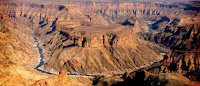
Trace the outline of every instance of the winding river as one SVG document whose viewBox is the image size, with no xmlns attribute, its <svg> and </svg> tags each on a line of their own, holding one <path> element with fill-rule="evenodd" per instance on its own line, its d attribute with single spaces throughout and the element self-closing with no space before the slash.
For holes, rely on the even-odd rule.
<svg viewBox="0 0 200 86">
<path fill-rule="evenodd" d="M 50 74 L 54 74 L 52 73 L 51 73 L 44 71 L 38 68 L 40 67 L 44 64 L 44 60 L 43 62 L 44 57 L 42 53 L 42 49 L 40 48 L 38 40 L 34 37 L 36 44 L 37 42 L 37 47 L 39 51 L 40 56 L 41 60 L 40 58 L 40 63 L 37 67 L 33 68 L 42 73 Z"/>
<path fill-rule="evenodd" d="M 43 62 L 44 57 L 42 53 L 43 50 L 42 49 L 39 45 L 39 43 L 36 37 L 34 37 L 36 44 L 37 42 L 37 47 L 39 51 L 40 57 L 40 63 L 33 69 L 35 69 L 40 72 L 43 73 L 55 75 L 55 74 L 48 72 L 45 71 L 38 68 L 41 67 L 43 64 L 44 66 L 44 60 Z M 152 34 L 152 29 L 150 21 L 148 24 L 150 34 L 151 32 Z M 154 47 L 162 53 L 166 53 L 166 52 L 159 48 L 155 46 Z M 70 74 L 69 73 L 69 75 L 70 75 Z"/>
</svg>

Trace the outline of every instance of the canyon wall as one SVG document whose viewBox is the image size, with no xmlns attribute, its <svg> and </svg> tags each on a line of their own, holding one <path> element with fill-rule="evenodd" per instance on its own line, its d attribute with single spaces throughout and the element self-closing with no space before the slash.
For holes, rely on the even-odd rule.
<svg viewBox="0 0 200 86">
<path fill-rule="evenodd" d="M 169 47 L 173 50 L 172 54 L 167 55 L 163 58 L 165 59 L 159 63 L 158 63 L 147 69 L 148 70 L 154 73 L 158 73 L 162 72 L 166 73 L 177 72 L 182 74 L 188 77 L 192 80 L 198 80 L 199 82 L 199 68 L 200 70 L 199 63 L 199 57 L 200 53 L 199 50 L 200 44 L 199 46 L 200 41 L 199 37 L 200 35 L 199 33 L 200 29 L 199 24 L 191 24 L 193 25 L 188 25 L 184 27 L 177 27 L 180 28 L 175 31 L 174 29 L 164 29 L 169 31 L 166 34 L 174 33 L 170 35 L 165 35 L 157 36 L 157 40 L 161 40 L 157 42 L 159 42 Z M 166 38 L 168 39 L 159 39 L 159 37 Z M 162 33 L 164 33 L 163 31 Z M 174 37 L 176 38 L 173 38 Z M 176 41 L 177 40 L 179 41 Z M 166 42 L 163 42 L 164 41 Z M 168 42 L 170 43 L 167 43 Z"/>
<path fill-rule="evenodd" d="M 6 14 L 1 14 L 0 23 L 0 85 L 9 86 L 25 86 L 34 85 L 32 86 L 38 85 L 45 86 L 43 85 L 48 85 L 52 86 L 57 85 L 55 86 L 62 85 L 68 85 L 66 86 L 76 85 L 87 86 L 92 83 L 88 78 L 82 77 L 81 76 L 77 77 L 73 77 L 69 76 L 66 74 L 66 70 L 62 70 L 59 75 L 51 75 L 45 74 L 35 70 L 35 68 L 40 62 L 40 57 L 36 42 L 35 41 L 33 35 L 30 35 L 31 31 L 26 33 L 26 30 L 30 29 L 31 28 L 25 26 L 19 22 L 16 22 L 13 18 Z M 83 82 L 79 81 L 82 79 L 86 80 Z M 24 30 L 25 32 L 21 32 L 21 30 Z"/>
</svg>

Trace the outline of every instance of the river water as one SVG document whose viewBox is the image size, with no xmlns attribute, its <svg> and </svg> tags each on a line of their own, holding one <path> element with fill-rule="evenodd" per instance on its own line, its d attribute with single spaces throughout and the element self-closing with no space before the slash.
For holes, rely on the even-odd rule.
<svg viewBox="0 0 200 86">
<path fill-rule="evenodd" d="M 159 52 L 160 50 L 160 53 L 164 55 L 170 52 L 170 50 L 169 49 L 165 49 L 165 48 L 158 45 L 154 45 L 156 44 L 152 45 L 154 46 L 154 48 L 158 50 Z M 147 23 L 148 29 L 150 34 L 154 34 L 153 31 L 152 24 L 156 21 L 147 21 Z"/>
<path fill-rule="evenodd" d="M 37 67 L 33 68 L 42 73 L 50 74 L 54 74 L 52 73 L 51 73 L 44 71 L 38 68 L 40 67 L 44 64 L 44 60 L 43 62 L 44 57 L 42 53 L 42 49 L 40 48 L 38 40 L 34 37 L 36 44 L 37 42 L 37 47 L 39 51 L 40 56 L 41 60 L 40 58 L 40 63 Z"/>
<path fill-rule="evenodd" d="M 147 25 L 149 29 L 148 29 L 151 34 L 152 34 L 152 26 L 150 25 L 152 25 L 154 21 L 147 21 Z"/>
<path fill-rule="evenodd" d="M 55 74 L 44 71 L 38 68 L 40 68 L 43 64 L 44 66 L 44 60 L 43 62 L 44 57 L 42 53 L 42 51 L 43 51 L 39 45 L 39 43 L 36 37 L 34 37 L 36 44 L 37 42 L 37 46 L 40 56 L 40 64 L 37 65 L 34 69 L 35 69 L 40 72 L 42 73 L 51 74 L 55 75 Z M 148 23 L 149 31 L 151 34 L 152 32 L 151 22 Z M 155 46 L 154 47 L 162 53 L 167 53 L 165 51 Z"/>
</svg>

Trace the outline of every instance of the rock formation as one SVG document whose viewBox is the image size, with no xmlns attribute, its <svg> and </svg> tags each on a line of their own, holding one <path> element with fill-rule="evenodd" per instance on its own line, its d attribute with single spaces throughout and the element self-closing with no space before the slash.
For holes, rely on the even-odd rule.
<svg viewBox="0 0 200 86">
<path fill-rule="evenodd" d="M 48 77 L 47 75 L 39 74 L 35 73 L 37 72 L 29 71 L 32 70 L 34 70 L 34 67 L 39 63 L 38 56 L 38 52 L 35 46 L 33 38 L 32 38 L 25 34 L 17 30 L 16 29 L 14 25 L 15 24 L 12 20 L 12 19 L 4 17 L 3 19 L 0 19 L 0 42 L 0 76 L 0 85 L 28 85 L 32 84 L 36 80 Z M 34 64 L 31 64 L 32 61 L 34 61 Z M 29 67 L 31 69 L 29 70 L 28 70 Z M 30 65 L 29 63 L 30 61 Z"/>
<path fill-rule="evenodd" d="M 103 26 L 87 26 L 74 28 L 70 30 L 65 30 L 57 32 L 58 31 L 52 32 L 53 36 L 50 34 L 46 35 L 46 40 L 40 42 L 44 44 L 43 49 L 48 51 L 47 56 L 48 57 L 49 57 L 47 61 L 44 65 L 42 69 L 51 72 L 55 72 L 60 69 L 63 65 L 64 64 L 66 64 L 69 72 L 71 72 L 71 74 L 81 73 L 82 74 L 93 74 L 121 72 L 126 70 L 130 70 L 137 69 L 141 67 L 147 66 L 151 64 L 151 62 L 158 61 L 163 58 L 158 57 L 158 51 L 146 43 L 134 37 L 133 31 L 129 27 L 121 26 L 123 25 L 113 24 L 115 25 Z"/>
<path fill-rule="evenodd" d="M 134 85 L 138 86 L 136 85 L 141 86 L 139 85 L 146 86 L 181 86 L 185 85 L 194 86 L 199 85 L 200 83 L 191 81 L 187 78 L 181 75 L 182 74 L 174 73 L 167 73 L 153 74 L 148 72 L 144 70 L 145 71 L 139 71 L 135 72 L 128 77 L 126 78 L 124 78 L 124 82 L 120 84 L 127 85 Z"/>
<path fill-rule="evenodd" d="M 24 32 L 30 34 L 36 35 L 39 40 L 41 46 L 43 50 L 44 58 L 45 63 L 40 69 L 53 73 L 58 73 L 64 64 L 68 64 L 68 72 L 81 74 L 85 74 L 108 73 L 112 73 L 123 72 L 126 70 L 132 70 L 150 65 L 155 61 L 158 61 L 163 58 L 159 58 L 158 51 L 149 45 L 148 43 L 136 38 L 134 35 L 135 32 L 131 30 L 129 26 L 126 27 L 112 23 L 121 23 L 129 17 L 135 16 L 139 18 L 144 16 L 151 15 L 152 18 L 160 13 L 154 12 L 148 14 L 145 8 L 152 6 L 152 10 L 158 10 L 161 8 L 165 8 L 170 10 L 167 4 L 163 6 L 157 3 L 148 4 L 142 3 L 76 3 L 61 5 L 48 4 L 44 4 L 12 3 L 4 3 L 3 8 L 8 10 L 6 12 L 8 15 L 16 20 L 24 20 L 18 22 L 23 23 L 28 27 L 31 27 L 25 31 L 19 28 L 19 30 Z M 139 25 L 137 20 L 135 26 Z M 139 8 L 139 6 L 143 6 L 144 8 Z M 176 7 L 173 9 L 182 9 Z M 128 4 L 130 8 L 126 8 Z M 142 9 L 144 12 L 140 13 Z M 8 6 L 10 8 L 5 8 Z M 167 13 L 162 15 L 167 15 Z M 157 8 L 153 8 L 157 6 Z M 126 14 L 125 16 L 122 14 Z M 106 25 L 108 26 L 101 26 Z"/>
<path fill-rule="evenodd" d="M 66 84 L 61 80 L 65 80 L 68 84 L 69 86 L 74 85 L 78 85 L 87 86 L 92 83 L 90 79 L 81 76 L 73 77 L 70 76 L 69 79 L 65 79 L 67 78 L 65 71 L 59 75 L 55 76 L 51 75 L 43 74 L 33 69 L 40 63 L 40 59 L 39 54 L 34 38 L 24 33 L 19 30 L 19 27 L 23 27 L 23 29 L 31 29 L 27 27 L 26 27 L 12 19 L 7 16 L 9 15 L 4 14 L 4 17 L 0 19 L 0 68 L 0 85 L 11 86 L 26 86 L 34 84 L 34 83 L 39 84 L 44 84 L 43 81 L 44 80 L 50 81 L 46 84 L 51 85 L 61 85 Z M 81 82 L 80 79 L 84 79 L 85 81 L 86 82 Z M 52 77 L 54 78 L 49 78 Z M 40 80 L 42 81 L 37 81 Z"/>
<path fill-rule="evenodd" d="M 168 24 L 163 27 L 159 27 L 158 25 L 162 25 L 161 22 L 152 24 L 155 26 L 158 26 L 158 28 L 155 28 L 156 33 L 152 34 L 147 33 L 147 34 L 143 35 L 146 40 L 153 41 L 157 43 L 159 43 L 171 48 L 172 51 L 173 49 L 172 53 L 164 56 L 164 60 L 159 63 L 157 63 L 146 69 L 154 73 L 166 73 L 177 72 L 188 77 L 192 80 L 199 80 L 199 54 L 199 44 L 200 42 L 199 35 L 200 37 L 199 32 L 200 30 L 199 23 L 193 22 L 193 24 L 188 24 L 183 26 L 182 22 L 178 21 L 176 23 L 178 24 L 174 24 L 176 19 L 172 19 L 172 22 L 170 23 L 171 20 L 168 19 Z"/>
<path fill-rule="evenodd" d="M 33 84 L 32 86 L 39 86 L 37 85 L 42 86 L 67 86 L 68 78 L 67 72 L 66 71 L 66 67 L 63 67 L 60 71 L 59 75 L 47 78 L 47 79 L 40 80 Z"/>
<path fill-rule="evenodd" d="M 98 2 L 64 2 L 62 3 L 58 2 L 52 3 L 23 2 L 1 1 L 0 6 L 0 68 L 0 85 L 70 85 L 91 85 L 93 77 L 80 75 L 97 75 L 104 74 L 103 77 L 94 78 L 99 82 L 92 84 L 95 85 L 124 85 L 137 83 L 141 82 L 144 85 L 199 85 L 189 80 L 199 81 L 199 68 L 200 59 L 199 61 L 200 25 L 200 15 L 198 5 L 189 3 L 153 2 L 114 2 L 110 3 Z M 40 53 L 43 57 L 44 64 L 39 69 L 50 74 L 57 74 L 61 71 L 60 75 L 49 75 L 40 73 L 34 69 L 40 62 Z M 39 53 L 33 37 L 37 39 L 40 47 L 43 52 Z M 122 74 L 127 71 L 123 78 L 116 76 L 104 75 L 106 74 Z M 131 74 L 127 73 L 145 67 L 145 71 L 135 72 Z M 168 53 L 164 58 L 160 52 Z M 172 52 L 166 52 L 165 47 L 169 48 Z M 76 76 L 71 76 L 66 74 L 80 74 Z"/>
<path fill-rule="evenodd" d="M 13 28 L 14 27 L 12 24 L 12 19 L 2 19 L 4 20 L 0 20 L 1 25 L 0 28 L 0 49 L 1 47 L 0 54 L 1 58 L 0 59 L 0 85 L 4 85 L 8 86 L 12 85 L 17 86 L 24 86 L 31 85 L 35 83 L 35 85 L 39 85 L 37 84 L 43 85 L 47 84 L 51 86 L 54 85 L 58 85 L 62 86 L 67 84 L 65 83 L 69 82 L 68 86 L 74 85 L 78 85 L 87 86 L 92 83 L 90 79 L 81 76 L 73 77 L 69 76 L 69 80 L 65 69 L 63 68 L 65 70 L 60 71 L 60 75 L 54 75 L 56 76 L 44 74 L 35 71 L 34 69 L 39 63 L 40 58 L 33 38 L 28 36 L 25 34 Z M 84 79 L 85 81 L 86 82 L 81 82 L 80 79 Z"/>
<path fill-rule="evenodd" d="M 182 85 L 191 86 L 196 86 L 200 85 L 200 83 L 192 81 L 178 73 L 164 73 L 156 74 L 150 73 L 144 70 L 137 71 L 133 72 L 130 74 L 126 72 L 123 76 L 101 76 L 94 79 L 93 84 L 93 85 L 97 85 L 101 86 L 105 85 L 114 86 L 145 86 L 184 86 Z"/>
</svg>

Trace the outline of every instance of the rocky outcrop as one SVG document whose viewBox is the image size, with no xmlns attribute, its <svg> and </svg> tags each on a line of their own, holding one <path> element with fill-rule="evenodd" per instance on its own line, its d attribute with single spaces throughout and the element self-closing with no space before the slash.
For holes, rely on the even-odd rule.
<svg viewBox="0 0 200 86">
<path fill-rule="evenodd" d="M 121 84 L 123 81 L 122 77 L 121 79 L 120 76 L 104 75 L 102 76 L 98 76 L 93 79 L 93 85 L 98 86 L 106 86 L 104 85 L 110 86 L 115 85 L 120 86 L 124 84 Z"/>
<path fill-rule="evenodd" d="M 144 70 L 139 70 L 141 71 L 136 71 L 131 73 L 131 74 L 126 72 L 122 75 L 118 76 L 101 76 L 94 79 L 93 84 L 94 85 L 100 85 L 100 86 L 104 85 L 125 86 L 156 86 L 184 86 L 182 85 L 191 86 L 196 86 L 200 85 L 200 83 L 192 81 L 178 73 L 164 73 L 156 74 L 150 73 Z"/>
<path fill-rule="evenodd" d="M 68 80 L 68 76 L 65 68 L 67 67 L 63 67 L 60 71 L 59 75 L 47 78 L 48 79 L 43 79 L 38 81 L 31 86 L 39 86 L 37 85 L 42 86 L 67 86 Z"/>
<path fill-rule="evenodd" d="M 0 19 L 0 61 L 0 85 L 19 85 L 24 86 L 32 84 L 36 80 L 48 77 L 47 75 L 38 74 L 32 71 L 28 70 L 28 68 L 32 69 L 33 70 L 35 66 L 39 63 L 39 59 L 36 57 L 39 57 L 37 49 L 34 43 L 34 42 L 33 38 L 15 29 L 15 23 L 12 19 L 4 17 L 3 19 Z M 34 64 L 30 63 L 34 60 Z"/>
<path fill-rule="evenodd" d="M 197 44 L 199 41 L 199 32 L 200 28 L 199 21 L 191 22 L 194 24 L 190 24 L 182 26 L 182 24 L 180 27 L 181 22 L 180 21 L 174 22 L 178 19 L 171 19 L 164 17 L 167 19 L 164 19 L 162 18 L 153 24 L 152 25 L 152 33 L 144 33 L 144 34 L 140 32 L 141 33 L 137 33 L 142 37 L 143 36 L 145 40 L 153 41 L 153 42 L 157 43 L 162 44 L 175 50 L 189 50 L 189 51 L 195 48 L 195 49 L 199 50 L 198 49 L 199 44 Z M 163 24 L 164 21 L 167 24 Z M 176 23 L 177 23 L 177 25 L 173 25 Z M 168 19 L 167 20 L 167 21 L 164 20 Z"/>
<path fill-rule="evenodd" d="M 31 85 L 35 83 L 35 85 L 62 85 L 62 86 L 67 84 L 68 82 L 68 86 L 77 86 L 75 85 L 87 86 L 92 83 L 90 79 L 80 76 L 72 77 L 67 75 L 65 70 L 61 70 L 60 75 L 51 75 L 43 74 L 33 69 L 39 64 L 40 59 L 38 50 L 36 46 L 34 38 L 17 30 L 17 28 L 15 28 L 15 22 L 10 17 L 1 19 L 0 20 L 0 49 L 1 47 L 0 54 L 0 85 L 11 86 L 26 86 Z M 19 23 L 16 27 L 20 27 Z M 81 80 L 85 80 L 82 83 Z"/>
<path fill-rule="evenodd" d="M 93 74 L 110 73 L 108 74 L 117 73 L 122 73 L 126 70 L 132 70 L 147 66 L 151 64 L 152 64 L 152 62 L 161 60 L 160 56 L 159 58 L 158 51 L 149 45 L 145 42 L 136 38 L 133 33 L 132 29 L 128 27 L 117 24 L 113 24 L 115 25 L 103 26 L 89 26 L 79 27 L 72 29 L 63 30 L 58 32 L 53 32 L 53 33 L 46 36 L 44 41 L 41 41 L 42 44 L 44 44 L 43 49 L 48 51 L 48 53 L 43 53 L 49 58 L 46 58 L 46 62 L 41 69 L 54 73 L 55 71 L 55 73 L 65 64 L 67 65 L 68 71 L 72 74 Z"/>
<path fill-rule="evenodd" d="M 149 85 L 154 86 L 175 86 L 190 85 L 188 86 L 192 85 L 191 86 L 195 85 L 199 85 L 200 83 L 196 82 L 193 82 L 189 80 L 189 79 L 185 77 L 180 74 L 176 73 L 167 73 L 153 74 L 148 72 L 144 70 L 145 71 L 140 71 L 134 72 L 129 76 L 128 77 L 124 77 L 124 79 L 123 84 L 129 86 L 134 85 L 151 86 Z"/>
<path fill-rule="evenodd" d="M 146 69 L 149 71 L 153 73 L 172 73 L 174 72 L 179 73 L 187 77 L 192 80 L 197 81 L 199 81 L 199 75 L 200 77 L 199 72 L 200 72 L 199 67 L 200 69 L 199 64 L 199 52 L 192 51 L 194 52 L 175 52 L 172 54 L 165 56 L 164 60 L 162 62 L 155 64 L 148 68 Z"/>
<path fill-rule="evenodd" d="M 171 21 L 168 17 L 168 21 L 167 25 L 160 27 L 164 21 L 159 20 L 159 21 L 153 24 L 153 26 L 157 26 L 158 28 L 153 27 L 155 29 L 154 33 L 146 33 L 144 37 L 147 40 L 152 41 L 156 43 L 162 44 L 166 46 L 171 48 L 173 50 L 172 53 L 165 56 L 164 55 L 164 60 L 158 63 L 156 63 L 146 69 L 151 72 L 154 73 L 175 73 L 173 72 L 179 73 L 185 76 L 186 76 L 192 80 L 199 81 L 199 54 L 199 45 L 200 41 L 199 36 L 200 28 L 198 23 L 193 22 L 193 24 L 182 26 L 181 22 L 176 19 L 172 19 Z"/>
</svg>

